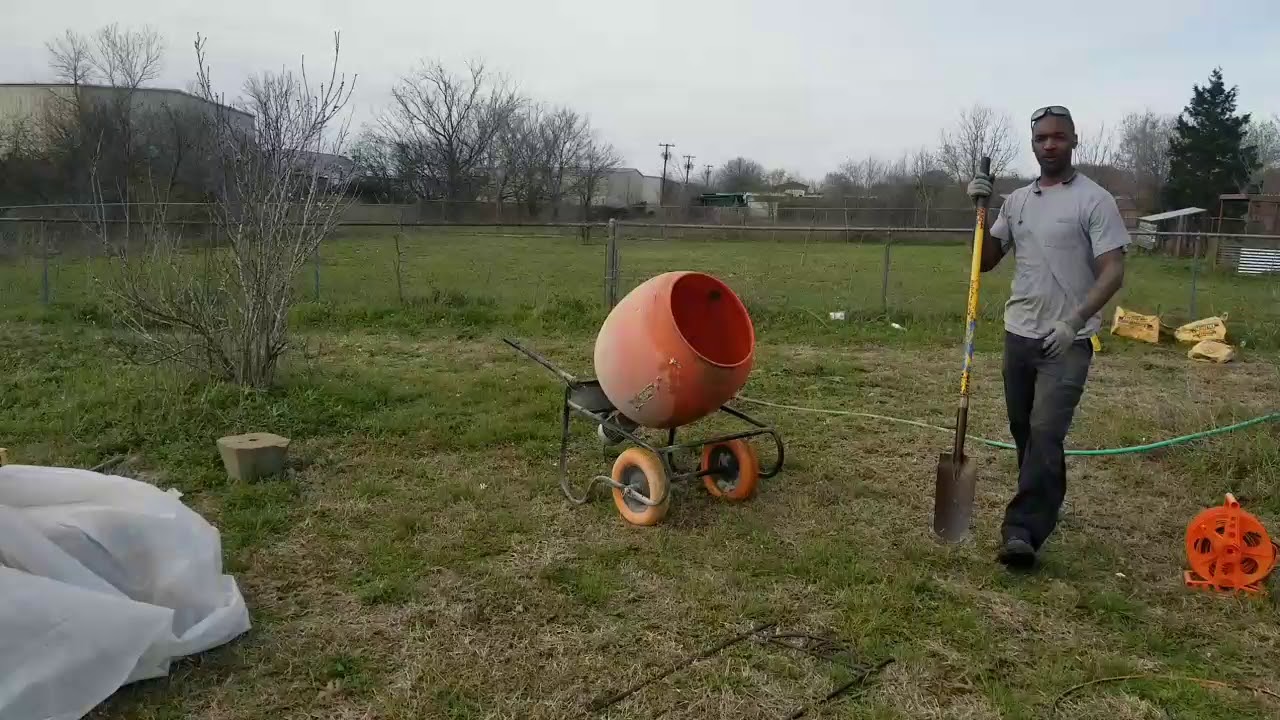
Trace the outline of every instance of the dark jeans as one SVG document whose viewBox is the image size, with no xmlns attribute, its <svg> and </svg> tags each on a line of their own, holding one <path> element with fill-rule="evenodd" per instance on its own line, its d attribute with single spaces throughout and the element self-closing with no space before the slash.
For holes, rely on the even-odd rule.
<svg viewBox="0 0 1280 720">
<path fill-rule="evenodd" d="M 1018 537 L 1039 548 L 1055 528 L 1066 490 L 1064 443 L 1077 405 L 1082 395 L 1093 353 L 1092 345 L 1087 340 L 1077 341 L 1057 360 L 1049 360 L 1043 354 L 1042 341 L 1006 333 L 1003 369 L 1006 402 L 1011 432 L 1016 443 L 1019 472 L 1017 493 L 1007 506 L 1002 532 L 1003 538 Z"/>
</svg>

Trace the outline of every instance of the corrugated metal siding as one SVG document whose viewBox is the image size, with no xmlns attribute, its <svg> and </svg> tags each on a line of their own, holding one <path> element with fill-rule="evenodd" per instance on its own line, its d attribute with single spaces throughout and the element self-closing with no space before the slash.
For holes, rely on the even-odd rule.
<svg viewBox="0 0 1280 720">
<path fill-rule="evenodd" d="M 1239 274 L 1255 275 L 1270 274 L 1280 274 L 1280 246 L 1268 247 L 1248 246 L 1232 242 L 1223 242 L 1219 247 L 1217 260 L 1220 267 L 1234 268 Z"/>
<path fill-rule="evenodd" d="M 1280 273 L 1280 250 L 1269 248 L 1242 248 L 1239 252 L 1239 256 L 1237 264 L 1237 273 L 1249 275 Z"/>
</svg>

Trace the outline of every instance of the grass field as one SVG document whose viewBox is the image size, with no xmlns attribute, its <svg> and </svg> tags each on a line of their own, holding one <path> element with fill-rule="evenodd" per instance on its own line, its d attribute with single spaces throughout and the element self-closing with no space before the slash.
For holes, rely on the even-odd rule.
<svg viewBox="0 0 1280 720">
<path fill-rule="evenodd" d="M 1277 534 L 1280 529 L 1280 427 L 1269 425 L 1154 454 L 1070 460 L 1069 506 L 1038 575 L 1010 575 L 991 562 L 1001 511 L 1012 490 L 1015 467 L 1009 452 L 974 448 L 981 465 L 976 536 L 955 547 L 937 545 L 928 532 L 934 465 L 950 436 L 912 427 L 760 408 L 787 440 L 787 466 L 747 504 L 718 504 L 696 486 L 679 486 L 666 522 L 645 530 L 622 524 L 607 496 L 574 508 L 556 488 L 559 386 L 551 375 L 500 343 L 501 334 L 516 334 L 575 372 L 587 373 L 600 310 L 602 249 L 573 238 L 438 233 L 404 238 L 404 305 L 396 291 L 393 242 L 386 236 L 343 237 L 325 248 L 320 301 L 296 308 L 297 345 L 275 390 L 263 393 L 203 382 L 178 368 L 129 366 L 104 349 L 111 328 L 95 301 L 89 262 L 60 262 L 52 307 L 40 307 L 38 267 L 0 266 L 5 296 L 0 315 L 0 440 L 16 461 L 88 467 L 115 453 L 130 454 L 130 468 L 164 487 L 172 486 L 222 531 L 227 566 L 242 584 L 255 624 L 248 636 L 175 666 L 169 678 L 126 687 L 93 714 L 98 718 L 590 718 L 585 705 L 757 622 L 776 621 L 784 630 L 839 637 L 865 663 L 894 660 L 861 691 L 806 718 L 1043 718 L 1057 695 L 1075 684 L 1110 675 L 1176 673 L 1279 690 L 1280 629 L 1275 598 L 1220 598 L 1183 588 L 1183 532 L 1188 519 L 1232 491 Z M 890 316 L 904 331 L 878 316 L 882 248 L 877 245 L 630 239 L 623 248 L 623 269 L 632 283 L 665 269 L 700 268 L 722 276 L 749 301 L 760 331 L 757 365 L 744 394 L 786 403 L 880 413 L 946 425 L 952 420 L 966 260 L 958 247 L 894 247 Z M 1105 339 L 1068 444 L 1094 448 L 1139 443 L 1273 411 L 1280 392 L 1278 284 L 1217 275 L 1200 278 L 1202 312 L 1229 312 L 1232 331 L 1247 342 L 1239 362 L 1223 366 L 1192 364 L 1182 348 Z M 847 671 L 749 642 L 669 676 L 595 718 L 778 718 L 847 679 Z M 1063 702 L 1060 718 L 1275 718 L 1280 706 L 1262 694 L 1184 682 L 1134 680 L 1084 689 Z M 295 439 L 288 476 L 250 485 L 227 484 L 212 441 L 220 435 L 253 430 L 275 431 Z M 972 431 L 1005 439 L 998 368 L 999 302 L 1007 292 L 1007 270 L 988 279 Z M 1187 267 L 1135 258 L 1122 305 L 1185 313 Z M 578 480 L 607 471 L 613 457 L 579 424 L 569 468 Z M 834 308 L 854 311 L 844 324 L 826 318 Z M 298 286 L 310 298 L 310 274 Z"/>
<path fill-rule="evenodd" d="M 427 326 L 483 329 L 499 326 L 520 328 L 531 333 L 593 333 L 603 315 L 604 245 L 599 230 L 590 245 L 575 236 L 547 234 L 521 235 L 415 229 L 400 238 L 399 284 L 394 234 L 377 229 L 356 229 L 328 242 L 321 253 L 319 303 L 311 302 L 298 313 L 299 327 L 324 330 L 335 326 L 415 331 Z M 954 329 L 963 322 L 969 260 L 963 237 L 948 236 L 939 244 L 912 244 L 920 238 L 896 238 L 890 253 L 888 317 L 906 328 L 905 335 L 888 326 L 881 300 L 884 260 L 882 238 L 852 236 L 853 242 L 804 242 L 805 234 L 777 232 L 777 242 L 658 238 L 652 228 L 626 228 L 620 244 L 623 292 L 656 273 L 675 268 L 703 270 L 724 278 L 743 296 L 762 330 L 801 340 L 871 340 L 905 345 L 955 343 Z M 1228 314 L 1232 331 L 1246 346 L 1280 351 L 1280 279 L 1200 272 L 1196 280 L 1197 316 Z M 1158 313 L 1171 326 L 1190 320 L 1190 262 L 1135 256 L 1120 303 L 1139 312 Z M 96 313 L 98 294 L 92 279 L 105 268 L 101 262 L 70 255 L 54 257 L 50 264 L 50 294 L 56 315 L 79 317 Z M 12 319 L 27 319 L 39 310 L 42 270 L 38 257 L 0 267 L 6 289 L 0 312 Z M 982 335 L 992 349 L 999 340 L 1002 305 L 1009 293 L 1009 262 L 984 278 Z M 300 298 L 315 299 L 315 272 L 309 266 L 297 282 Z M 830 311 L 845 310 L 852 321 L 839 324 L 827 319 Z"/>
</svg>

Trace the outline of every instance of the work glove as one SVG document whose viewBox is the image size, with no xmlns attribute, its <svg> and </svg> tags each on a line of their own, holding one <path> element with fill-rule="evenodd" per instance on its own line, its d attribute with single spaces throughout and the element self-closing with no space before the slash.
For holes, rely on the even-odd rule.
<svg viewBox="0 0 1280 720">
<path fill-rule="evenodd" d="M 993 181 L 990 176 L 979 174 L 973 178 L 967 187 L 967 193 L 971 199 L 976 202 L 981 198 L 989 198 L 993 192 Z"/>
<path fill-rule="evenodd" d="M 1062 357 L 1075 340 L 1079 327 L 1084 324 L 1077 325 L 1075 322 L 1059 321 L 1054 324 L 1053 330 L 1043 339 L 1042 351 L 1047 359 L 1054 360 Z"/>
</svg>

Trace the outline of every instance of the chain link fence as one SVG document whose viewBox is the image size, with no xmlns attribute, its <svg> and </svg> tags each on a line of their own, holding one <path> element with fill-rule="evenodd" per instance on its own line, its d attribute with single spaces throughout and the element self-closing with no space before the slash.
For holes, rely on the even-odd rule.
<svg viewBox="0 0 1280 720">
<path fill-rule="evenodd" d="M 674 269 L 702 270 L 721 277 L 742 296 L 762 324 L 806 326 L 859 322 L 949 327 L 963 317 L 972 229 L 959 224 L 947 228 L 759 221 L 741 208 L 695 208 L 722 211 L 716 223 L 655 223 L 652 218 L 591 222 L 455 220 L 435 203 L 410 206 L 352 205 L 335 233 L 296 280 L 296 293 L 306 303 L 373 318 L 405 306 L 446 306 L 455 317 L 596 316 L 648 277 Z M 1140 238 L 1150 249 L 1136 246 L 1119 303 L 1175 323 L 1211 314 L 1229 314 L 1233 329 L 1280 347 L 1280 235 L 1153 233 Z M 112 268 L 98 228 L 112 232 L 139 219 L 123 208 L 99 225 L 84 205 L 0 210 L 0 274 L 5 309 L 26 312 L 42 306 L 93 308 L 101 302 L 101 280 Z M 197 251 L 219 249 L 218 231 L 203 205 L 167 213 L 168 225 Z M 1012 261 L 983 278 L 983 322 L 998 322 L 1009 290 Z"/>
</svg>

